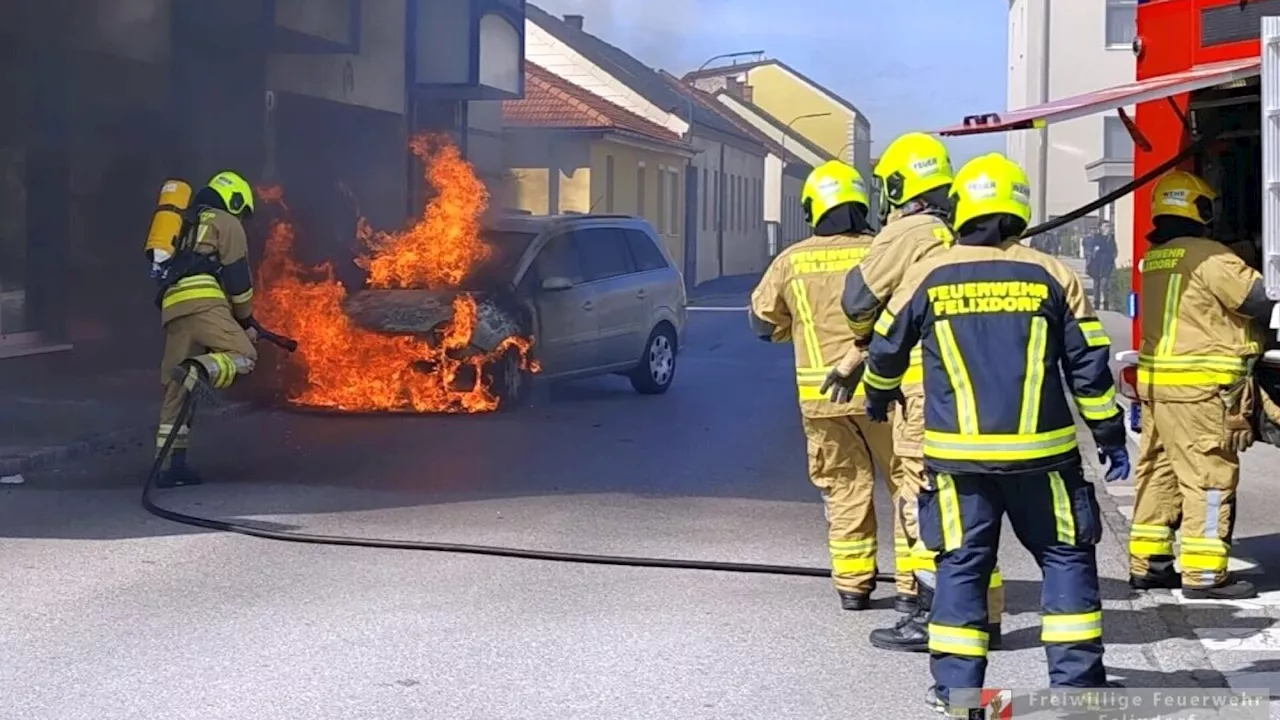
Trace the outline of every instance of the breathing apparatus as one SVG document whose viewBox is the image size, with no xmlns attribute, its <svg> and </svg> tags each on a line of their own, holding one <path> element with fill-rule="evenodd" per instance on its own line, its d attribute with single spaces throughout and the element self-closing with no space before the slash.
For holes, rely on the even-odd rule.
<svg viewBox="0 0 1280 720">
<path fill-rule="evenodd" d="M 205 187 L 193 195 L 191 185 L 181 179 L 170 178 L 163 184 L 144 249 L 151 264 L 150 275 L 159 285 L 155 303 L 160 307 L 165 291 L 184 278 L 200 274 L 219 275 L 221 265 L 216 253 L 197 253 L 198 229 L 205 212 L 213 208 L 227 211 L 243 221 L 251 217 L 254 210 L 253 191 L 246 181 L 234 172 L 224 171 L 214 176 Z"/>
</svg>

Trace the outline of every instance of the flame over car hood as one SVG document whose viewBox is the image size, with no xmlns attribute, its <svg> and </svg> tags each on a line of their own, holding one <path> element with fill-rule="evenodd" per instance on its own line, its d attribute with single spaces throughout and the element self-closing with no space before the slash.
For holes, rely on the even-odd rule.
<svg viewBox="0 0 1280 720">
<path fill-rule="evenodd" d="M 359 326 L 372 331 L 393 335 L 408 335 L 431 336 L 437 327 L 452 320 L 454 313 L 454 301 L 459 295 L 468 294 L 475 300 L 477 311 L 476 322 L 471 339 L 472 344 L 486 352 L 493 350 L 506 338 L 521 334 L 522 330 L 511 308 L 500 302 L 495 292 L 478 293 L 448 290 L 399 289 L 368 289 L 351 294 L 343 305 L 344 312 Z"/>
</svg>

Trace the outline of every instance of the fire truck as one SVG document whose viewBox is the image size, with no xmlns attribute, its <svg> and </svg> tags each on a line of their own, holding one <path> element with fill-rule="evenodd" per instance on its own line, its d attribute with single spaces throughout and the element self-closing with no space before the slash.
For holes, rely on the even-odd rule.
<svg viewBox="0 0 1280 720">
<path fill-rule="evenodd" d="M 963 123 L 938 131 L 945 136 L 1032 130 L 1094 114 L 1117 113 L 1135 143 L 1133 182 L 1066 217 L 1082 216 L 1132 191 L 1133 195 L 1133 258 L 1141 259 L 1151 227 L 1150 206 L 1152 181 L 1169 169 L 1180 168 L 1202 175 L 1220 194 L 1214 235 L 1228 243 L 1261 240 L 1250 260 L 1263 273 L 1270 299 L 1280 301 L 1280 0 L 1138 0 L 1137 32 L 1131 48 L 1136 57 L 1136 77 L 1133 82 L 1026 108 L 965 117 Z M 1141 263 L 1134 262 L 1129 308 L 1134 344 L 1140 342 L 1137 315 L 1141 304 Z M 1117 353 L 1123 393 L 1132 400 L 1137 349 Z M 1261 362 L 1268 367 L 1280 367 L 1280 343 L 1272 343 Z M 1130 426 L 1136 432 L 1139 422 L 1136 403 L 1131 403 Z M 1271 327 L 1280 332 L 1280 317 L 1273 315 Z M 1132 118 L 1124 109 L 1132 105 L 1136 109 Z"/>
</svg>

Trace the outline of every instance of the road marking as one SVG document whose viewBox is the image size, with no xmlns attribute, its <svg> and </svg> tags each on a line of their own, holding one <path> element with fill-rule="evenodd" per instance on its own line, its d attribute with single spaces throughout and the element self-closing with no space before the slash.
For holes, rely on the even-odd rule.
<svg viewBox="0 0 1280 720">
<path fill-rule="evenodd" d="M 1206 649 L 1212 651 L 1226 651 L 1267 652 L 1274 653 L 1280 650 L 1280 628 L 1274 627 L 1259 628 L 1196 628 L 1194 632 Z"/>
<path fill-rule="evenodd" d="M 748 310 L 747 306 L 737 307 L 707 306 L 688 306 L 687 311 L 707 311 L 730 312 L 743 312 Z"/>
<path fill-rule="evenodd" d="M 1133 497 L 1136 493 L 1136 488 L 1131 485 L 1121 485 L 1112 483 L 1105 486 L 1108 494 L 1119 497 Z"/>
<path fill-rule="evenodd" d="M 1127 519 L 1131 521 L 1133 516 L 1133 506 L 1129 505 L 1122 506 L 1117 506 L 1118 511 Z"/>
</svg>

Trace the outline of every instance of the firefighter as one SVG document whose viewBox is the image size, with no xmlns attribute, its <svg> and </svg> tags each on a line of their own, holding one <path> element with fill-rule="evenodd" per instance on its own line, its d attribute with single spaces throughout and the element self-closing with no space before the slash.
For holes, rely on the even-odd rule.
<svg viewBox="0 0 1280 720">
<path fill-rule="evenodd" d="M 840 403 L 826 399 L 822 384 L 854 339 L 837 302 L 846 273 L 863 259 L 872 243 L 866 184 L 855 169 L 839 161 L 830 161 L 813 170 L 803 186 L 801 201 L 806 221 L 813 226 L 813 237 L 788 247 L 772 262 L 751 297 L 750 324 L 761 340 L 793 343 L 802 424 L 807 438 L 809 475 L 824 499 L 834 582 L 844 610 L 867 610 L 876 575 L 877 529 L 873 498 L 876 467 L 888 478 L 892 460 L 891 433 L 885 426 L 869 423 L 864 414 L 865 397 L 856 380 Z"/>
<path fill-rule="evenodd" d="M 200 479 L 187 464 L 190 419 L 176 427 L 179 413 L 188 393 L 207 396 L 214 390 L 229 387 L 237 375 L 250 373 L 256 362 L 252 275 L 247 255 L 247 241 L 243 223 L 252 216 L 254 205 L 253 190 L 240 174 L 222 171 L 194 196 L 189 212 L 192 221 L 173 258 L 167 261 L 159 295 L 164 337 L 161 377 L 165 387 L 157 438 L 157 453 L 173 435 L 172 451 L 163 462 L 157 486 L 166 487 L 200 484 Z"/>
<path fill-rule="evenodd" d="M 865 347 L 870 341 L 875 320 L 899 286 L 907 269 L 921 260 L 943 252 L 954 242 L 952 232 L 946 221 L 952 176 L 950 156 L 941 141 L 922 133 L 909 133 L 897 139 L 886 148 L 874 171 L 881 195 L 879 205 L 884 224 L 866 260 L 848 274 L 841 302 L 857 344 Z M 895 480 L 891 483 L 898 491 L 894 499 L 895 515 L 903 529 L 904 541 L 895 548 L 898 568 L 896 607 L 908 615 L 893 626 L 873 631 L 869 642 L 881 649 L 924 653 L 928 648 L 927 624 L 929 599 L 935 572 L 933 554 L 917 542 L 916 497 L 923 484 L 924 395 L 919 347 L 913 353 L 901 387 L 907 400 L 894 419 Z M 1004 600 L 1002 579 L 998 569 L 992 573 L 989 604 L 992 619 L 988 631 L 993 649 L 999 646 Z"/>
<path fill-rule="evenodd" d="M 977 702 L 950 698 L 952 688 L 982 688 L 987 664 L 987 587 L 996 559 L 1003 515 L 1007 513 L 1018 538 L 1036 559 L 1044 575 L 1041 640 L 1045 643 L 1051 687 L 1106 687 L 1096 547 L 1102 523 L 1093 486 L 1084 479 L 1073 417 L 1064 393 L 1063 376 L 1109 467 L 1108 481 L 1128 475 L 1126 437 L 1109 367 L 1109 341 L 1074 272 L 1056 259 L 1019 243 L 1031 216 L 1029 184 L 1023 169 L 997 153 L 972 160 L 957 173 L 952 188 L 952 224 L 958 234 L 955 247 L 912 266 L 877 322 L 864 374 L 868 416 L 886 422 L 891 404 L 902 399 L 901 383 L 917 343 L 924 353 L 926 487 L 920 492 L 918 518 L 921 543 L 937 553 L 937 580 L 928 630 L 935 707 L 962 717 L 981 717 Z"/>
<path fill-rule="evenodd" d="M 1185 597 L 1196 599 L 1247 599 L 1257 595 L 1252 583 L 1233 578 L 1226 570 L 1235 517 L 1235 493 L 1239 475 L 1239 454 L 1253 442 L 1254 385 L 1250 378 L 1253 363 L 1262 352 L 1262 329 L 1268 326 L 1272 310 L 1261 275 L 1227 247 L 1210 236 L 1216 194 L 1202 178 L 1177 169 L 1164 175 L 1153 188 L 1151 244 L 1141 263 L 1143 302 L 1137 388 L 1144 424 L 1136 470 L 1136 499 L 1130 537 L 1130 584 L 1139 589 L 1182 587 Z M 1175 533 L 1181 530 L 1180 577 L 1175 569 L 1173 551 Z"/>
</svg>

